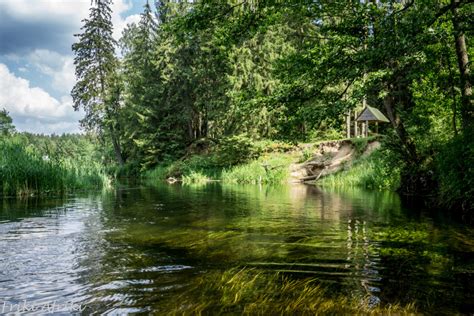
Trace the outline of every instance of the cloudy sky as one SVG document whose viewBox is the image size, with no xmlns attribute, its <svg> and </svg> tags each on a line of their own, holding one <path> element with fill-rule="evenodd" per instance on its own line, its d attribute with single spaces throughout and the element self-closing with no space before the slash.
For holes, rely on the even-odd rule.
<svg viewBox="0 0 474 316">
<path fill-rule="evenodd" d="M 80 131 L 78 121 L 84 114 L 73 111 L 70 93 L 75 81 L 73 59 L 71 48 L 76 39 L 73 35 L 79 33 L 82 24 L 81 20 L 87 17 L 91 1 L 87 0 L 0 0 L 0 111 L 3 107 L 9 111 L 17 130 L 48 134 Z M 114 36 L 117 40 L 127 23 L 137 22 L 146 0 L 114 0 L 113 11 Z"/>
</svg>

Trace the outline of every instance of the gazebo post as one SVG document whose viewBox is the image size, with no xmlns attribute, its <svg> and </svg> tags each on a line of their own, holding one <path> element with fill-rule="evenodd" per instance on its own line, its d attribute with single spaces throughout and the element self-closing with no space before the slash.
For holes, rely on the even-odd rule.
<svg viewBox="0 0 474 316">
<path fill-rule="evenodd" d="M 351 126 L 351 110 L 349 110 L 346 118 L 346 137 L 349 138 L 351 137 L 351 130 L 350 132 Z"/>
<path fill-rule="evenodd" d="M 365 137 L 368 137 L 369 125 L 369 123 L 366 119 L 365 124 Z"/>
<path fill-rule="evenodd" d="M 359 134 L 358 136 L 358 126 L 357 115 L 357 111 L 354 111 L 354 137 L 357 138 L 358 138 Z"/>
</svg>

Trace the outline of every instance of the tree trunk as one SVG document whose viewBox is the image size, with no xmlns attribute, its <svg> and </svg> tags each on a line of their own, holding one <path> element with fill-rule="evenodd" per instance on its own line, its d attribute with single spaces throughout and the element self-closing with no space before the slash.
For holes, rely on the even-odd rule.
<svg viewBox="0 0 474 316">
<path fill-rule="evenodd" d="M 201 137 L 207 138 L 208 136 L 208 132 L 209 126 L 208 121 L 207 112 L 204 111 L 202 114 L 201 127 Z"/>
<path fill-rule="evenodd" d="M 112 140 L 113 145 L 116 158 L 120 166 L 123 166 L 124 164 L 124 160 L 122 154 L 120 142 L 118 141 L 114 130 L 113 127 L 110 127 L 111 138 Z"/>
<path fill-rule="evenodd" d="M 418 157 L 415 146 L 409 137 L 403 124 L 398 115 L 396 115 L 394 108 L 394 99 L 390 92 L 384 97 L 384 104 L 388 117 L 398 136 L 404 149 L 410 160 L 409 163 L 414 163 L 415 165 L 418 161 Z"/>
<path fill-rule="evenodd" d="M 453 5 L 452 10 L 453 16 L 452 20 L 454 32 L 455 40 L 456 52 L 460 74 L 461 92 L 461 110 L 460 108 L 462 123 L 463 132 L 474 132 L 474 104 L 472 98 L 472 86 L 470 80 L 470 73 L 468 53 L 464 33 L 459 24 L 458 10 L 454 4 L 461 0 L 452 0 Z"/>
<path fill-rule="evenodd" d="M 452 69 L 450 60 L 449 53 L 446 53 L 446 60 L 447 66 L 449 70 L 450 86 L 452 101 L 453 102 L 452 109 L 453 112 L 452 117 L 452 122 L 453 130 L 455 135 L 458 135 L 457 122 L 457 117 L 456 119 L 457 113 L 457 103 L 456 98 L 455 81 Z"/>
</svg>

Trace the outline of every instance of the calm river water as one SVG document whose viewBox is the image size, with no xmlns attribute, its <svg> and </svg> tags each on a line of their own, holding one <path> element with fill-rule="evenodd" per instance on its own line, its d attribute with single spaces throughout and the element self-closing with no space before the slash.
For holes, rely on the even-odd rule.
<svg viewBox="0 0 474 316">
<path fill-rule="evenodd" d="M 474 231 L 440 216 L 436 216 L 417 208 L 404 208 L 396 194 L 353 190 L 334 191 L 307 185 L 269 186 L 236 186 L 212 183 L 201 186 L 162 185 L 131 188 L 125 187 L 103 193 L 75 195 L 60 199 L 26 200 L 0 200 L 0 315 L 22 303 L 34 313 L 32 306 L 43 304 L 72 304 L 68 312 L 81 307 L 83 314 L 102 313 L 112 314 L 186 311 L 188 301 L 198 305 L 224 294 L 216 290 L 203 295 L 206 288 L 225 290 L 225 286 L 213 287 L 224 273 L 237 273 L 243 269 L 269 276 L 274 275 L 285 276 L 286 280 L 300 280 L 309 278 L 328 289 L 328 293 L 368 301 L 374 306 L 398 303 L 403 305 L 413 303 L 421 313 L 474 313 Z M 268 277 L 268 282 L 275 282 L 275 278 Z"/>
</svg>

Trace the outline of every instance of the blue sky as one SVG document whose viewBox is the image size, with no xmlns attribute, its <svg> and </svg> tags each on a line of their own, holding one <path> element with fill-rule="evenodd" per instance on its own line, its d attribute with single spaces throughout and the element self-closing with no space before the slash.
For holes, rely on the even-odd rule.
<svg viewBox="0 0 474 316">
<path fill-rule="evenodd" d="M 76 39 L 73 35 L 80 32 L 81 20 L 87 17 L 91 1 L 87 0 L 0 0 L 0 107 L 9 111 L 17 130 L 37 133 L 54 134 L 80 132 L 79 122 L 84 113 L 73 111 L 70 91 L 75 81 L 73 59 L 71 48 Z M 114 0 L 113 9 L 114 37 L 118 39 L 122 31 L 128 23 L 137 22 L 146 0 Z"/>
</svg>

